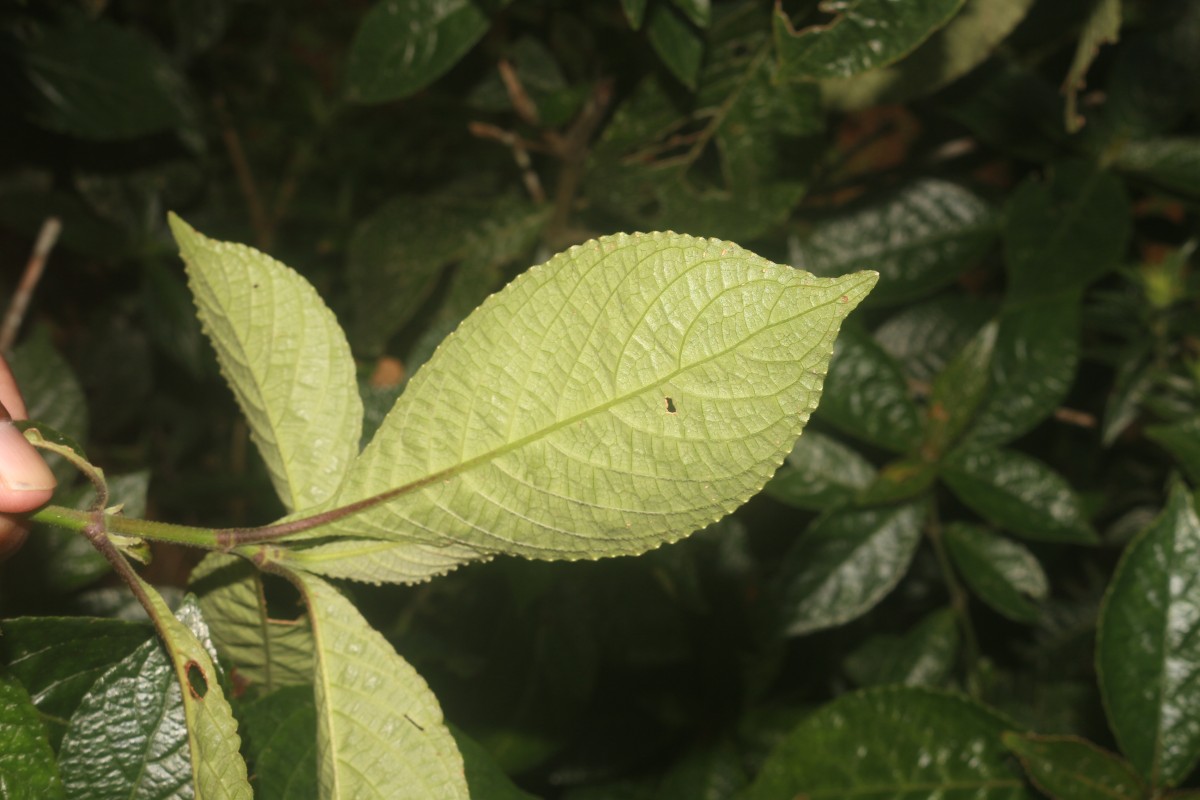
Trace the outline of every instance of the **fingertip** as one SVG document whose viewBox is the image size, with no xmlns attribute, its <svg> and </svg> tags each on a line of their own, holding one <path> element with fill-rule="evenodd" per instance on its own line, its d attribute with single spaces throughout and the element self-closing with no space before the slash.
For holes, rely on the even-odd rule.
<svg viewBox="0 0 1200 800">
<path fill-rule="evenodd" d="M 0 514 L 0 562 L 4 561 L 14 553 L 24 542 L 29 532 L 29 525 L 26 521 Z"/>
<path fill-rule="evenodd" d="M 55 477 L 36 449 L 30 444 L 11 422 L 0 422 L 0 512 L 19 513 L 33 510 L 49 501 L 57 484 Z"/>
</svg>

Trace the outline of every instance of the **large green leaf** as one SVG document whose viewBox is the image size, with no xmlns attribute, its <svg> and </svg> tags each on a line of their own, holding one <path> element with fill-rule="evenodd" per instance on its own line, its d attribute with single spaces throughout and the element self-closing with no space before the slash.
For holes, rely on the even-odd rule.
<svg viewBox="0 0 1200 800">
<path fill-rule="evenodd" d="M 1035 623 L 1041 615 L 1037 603 L 1047 597 L 1049 589 L 1047 577 L 1036 557 L 1021 544 L 976 525 L 957 523 L 945 527 L 944 538 L 952 559 L 968 585 L 986 603 L 1001 614 L 1017 622 Z"/>
<path fill-rule="evenodd" d="M 664 1 L 651 4 L 645 19 L 645 33 L 654 50 L 673 75 L 689 88 L 695 89 L 704 51 L 704 40 L 701 32 L 688 22 L 680 11 Z"/>
<path fill-rule="evenodd" d="M 59 800 L 65 797 L 63 786 L 45 727 L 24 686 L 14 678 L 0 671 L 0 797 L 4 800 Z"/>
<path fill-rule="evenodd" d="M 268 613 L 261 573 L 243 559 L 211 552 L 193 571 L 190 578 L 190 588 L 198 594 L 200 605 L 214 642 L 223 658 L 236 667 L 240 678 L 267 693 L 284 686 L 311 683 L 312 659 L 312 637 L 306 619 L 288 620 L 272 619 Z"/>
<path fill-rule="evenodd" d="M 269 470 L 277 493 L 289 511 L 312 507 L 332 496 L 357 449 L 363 411 L 355 379 L 355 366 L 340 326 L 310 284 L 289 268 L 249 247 L 207 239 L 172 214 L 169 222 L 187 266 L 189 282 L 205 332 L 214 345 L 222 369 L 250 426 L 252 436 Z"/>
<path fill-rule="evenodd" d="M 1200 521 L 1186 492 L 1178 486 L 1172 493 L 1163 514 L 1129 545 L 1115 572 L 1101 608 L 1096 649 L 1097 672 L 1110 724 L 1119 744 L 1143 778 L 1156 787 L 1172 787 L 1188 776 L 1200 752 Z"/>
<path fill-rule="evenodd" d="M 1173 456 L 1187 478 L 1195 485 L 1200 485 L 1200 416 L 1171 423 L 1146 427 L 1146 436 L 1164 448 Z"/>
<path fill-rule="evenodd" d="M 934 380 L 929 399 L 928 419 L 923 452 L 933 454 L 943 453 L 957 440 L 973 418 L 980 404 L 984 401 L 989 385 L 990 371 L 998 327 L 992 322 L 980 329 Z"/>
<path fill-rule="evenodd" d="M 1128 142 L 1117 153 L 1113 166 L 1127 173 L 1144 179 L 1164 189 L 1193 199 L 1200 196 L 1200 137 L 1177 137 L 1148 139 Z"/>
<path fill-rule="evenodd" d="M 871 295 L 871 303 L 903 303 L 946 284 L 977 262 L 998 233 L 991 208 L 980 198 L 957 184 L 927 177 L 863 206 L 819 222 L 808 237 L 793 240 L 790 255 L 792 264 L 821 276 L 838 275 L 848 271 L 869 268 L 881 272 L 880 285 Z"/>
<path fill-rule="evenodd" d="M 876 470 L 868 461 L 852 449 L 830 437 L 814 431 L 809 431 L 800 437 L 785 463 L 764 489 L 769 495 L 789 505 L 810 510 L 821 510 L 849 503 L 857 494 L 871 485 L 876 479 Z"/>
<path fill-rule="evenodd" d="M 818 520 L 797 541 L 784 558 L 778 577 L 780 628 L 787 635 L 799 635 L 845 623 L 867 612 L 894 588 L 907 571 L 921 537 L 922 504 L 910 504 L 902 506 L 836 511 Z"/>
<path fill-rule="evenodd" d="M 959 651 L 960 639 L 958 626 L 954 612 L 948 608 L 930 613 L 910 630 L 900 636 L 888 635 L 875 635 L 847 656 L 844 666 L 847 675 L 860 686 L 891 684 L 937 687 L 945 683 L 952 671 Z"/>
<path fill-rule="evenodd" d="M 490 22 L 485 3 L 474 0 L 389 0 L 375 4 L 362 19 L 347 56 L 347 85 L 349 98 L 358 102 L 375 103 L 399 99 L 418 91 L 451 68 L 488 30 Z"/>
<path fill-rule="evenodd" d="M 1122 183 L 1116 176 L 1084 162 L 1071 161 L 1052 165 L 1046 179 L 1030 178 L 1018 187 L 1007 203 L 1004 235 L 1010 299 L 1021 300 L 1050 295 L 1063 290 L 1082 288 L 1115 267 L 1122 261 L 1130 234 L 1130 214 L 1129 201 Z"/>
<path fill-rule="evenodd" d="M 240 707 L 246 756 L 253 772 L 256 797 L 266 800 L 316 800 L 318 793 L 316 758 L 316 715 L 312 686 L 288 686 Z"/>
<path fill-rule="evenodd" d="M 950 359 L 960 352 L 973 335 L 992 317 L 995 308 L 991 302 L 962 296 L 956 293 L 941 295 L 928 301 L 905 306 L 876 329 L 875 338 L 887 354 L 900 362 L 903 374 L 921 382 L 930 383 L 944 370 Z"/>
<path fill-rule="evenodd" d="M 444 545 L 351 538 L 305 548 L 288 548 L 277 551 L 271 558 L 286 567 L 332 578 L 346 578 L 369 583 L 419 583 L 447 573 L 466 562 L 490 558 L 472 547 L 448 543 Z"/>
<path fill-rule="evenodd" d="M 1096 534 L 1087 519 L 1079 498 L 1065 479 L 1042 462 L 1016 451 L 963 446 L 947 456 L 940 466 L 942 478 L 962 501 L 986 519 L 1030 540 L 1087 544 L 1096 542 Z"/>
<path fill-rule="evenodd" d="M 1003 738 L 1005 744 L 1020 760 L 1034 785 L 1047 796 L 1060 800 L 1141 800 L 1149 795 L 1129 763 L 1085 740 L 1071 736 L 1049 736 L 1008 732 Z"/>
<path fill-rule="evenodd" d="M 915 688 L 881 688 L 846 694 L 807 717 L 776 746 L 749 791 L 743 795 L 745 800 L 773 800 L 804 797 L 808 800 L 902 800 L 937 797 L 941 800 L 1033 800 L 1001 741 L 1001 734 L 1012 727 L 1003 717 L 965 697 Z"/>
<path fill-rule="evenodd" d="M 296 581 L 308 604 L 314 639 L 314 682 L 317 711 L 317 768 L 322 800 L 362 799 L 403 800 L 468 798 L 462 758 L 443 720 L 441 708 L 423 680 L 366 621 L 348 600 L 319 578 L 298 575 Z"/>
<path fill-rule="evenodd" d="M 152 632 L 147 625 L 107 619 L 40 617 L 7 619 L 0 626 L 0 652 L 8 670 L 26 687 L 48 728 L 51 742 L 56 748 L 67 728 L 71 715 L 99 676 L 146 641 Z"/>
<path fill-rule="evenodd" d="M 779 53 L 781 76 L 787 79 L 843 78 L 886 66 L 904 57 L 955 16 L 963 6 L 964 0 L 907 0 L 901 3 L 891 0 L 846 0 L 828 5 L 840 13 L 828 24 L 796 31 L 781 7 L 777 6 L 774 25 L 776 47 Z"/>
<path fill-rule="evenodd" d="M 762 259 L 730 243 L 671 234 L 611 236 L 574 248 L 523 274 L 469 317 L 418 373 L 353 467 L 331 508 L 394 492 L 396 499 L 315 530 L 315 534 L 381 538 L 438 545 L 456 543 L 483 553 L 507 552 L 542 558 L 574 558 L 636 553 L 681 537 L 724 516 L 757 492 L 790 450 L 816 403 L 839 324 L 875 284 L 874 272 L 824 280 Z"/>
</svg>

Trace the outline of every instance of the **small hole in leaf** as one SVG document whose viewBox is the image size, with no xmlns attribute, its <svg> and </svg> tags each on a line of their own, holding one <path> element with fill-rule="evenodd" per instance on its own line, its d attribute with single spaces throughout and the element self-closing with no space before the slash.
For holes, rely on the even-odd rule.
<svg viewBox="0 0 1200 800">
<path fill-rule="evenodd" d="M 186 670 L 189 692 L 197 699 L 203 699 L 207 692 L 208 686 L 206 677 L 202 668 L 196 661 L 189 661 L 186 665 Z"/>
<path fill-rule="evenodd" d="M 665 400 L 665 406 L 667 413 L 672 414 L 676 414 L 676 407 L 672 398 L 668 396 L 664 398 Z"/>
</svg>

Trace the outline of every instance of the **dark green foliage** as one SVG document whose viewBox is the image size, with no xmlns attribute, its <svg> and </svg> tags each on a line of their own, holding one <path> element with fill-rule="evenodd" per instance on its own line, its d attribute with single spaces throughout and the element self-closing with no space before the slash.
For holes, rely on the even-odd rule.
<svg viewBox="0 0 1200 800">
<path fill-rule="evenodd" d="M 665 800 L 878 797 L 1137 799 L 1193 795 L 1200 747 L 1200 527 L 1195 508 L 1200 469 L 1200 215 L 1200 5 L 1179 0 L 861 0 L 833 3 L 744 0 L 414 0 L 311 4 L 185 0 L 59 1 L 1 10 L 0 294 L 8 301 L 42 219 L 56 214 L 65 225 L 10 361 L 36 419 L 86 448 L 131 514 L 214 527 L 259 524 L 283 514 L 199 328 L 165 221 L 172 209 L 215 237 L 253 244 L 292 266 L 317 287 L 351 337 L 370 436 L 411 375 L 470 310 L 521 270 L 566 247 L 612 231 L 665 229 L 726 239 L 822 276 L 873 268 L 882 280 L 840 337 L 814 420 L 760 498 L 709 530 L 641 557 L 556 565 L 499 558 L 415 587 L 343 585 L 363 614 L 428 681 L 454 729 L 474 797 Z M 180 685 L 145 624 L 115 619 L 139 612 L 83 538 L 40 526 L 0 576 L 0 797 L 171 796 L 190 780 Z M 220 651 L 254 791 L 263 799 L 316 797 L 317 715 L 310 686 L 265 687 Z M 158 546 L 149 577 L 162 586 L 184 586 L 196 554 Z M 303 615 L 295 595 L 268 578 L 255 598 L 282 627 Z M 88 508 L 92 489 L 57 458 L 58 504 Z"/>
</svg>

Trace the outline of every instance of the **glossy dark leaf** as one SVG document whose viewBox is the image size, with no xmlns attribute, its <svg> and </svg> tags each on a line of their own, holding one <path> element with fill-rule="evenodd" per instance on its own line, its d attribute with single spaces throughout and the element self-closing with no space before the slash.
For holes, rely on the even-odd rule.
<svg viewBox="0 0 1200 800">
<path fill-rule="evenodd" d="M 451 68 L 490 28 L 490 18 L 484 3 L 473 0 L 390 0 L 375 4 L 362 19 L 347 56 L 347 93 L 352 100 L 365 103 L 378 103 L 403 98 L 423 88 Z"/>
<path fill-rule="evenodd" d="M 945 542 L 955 565 L 972 591 L 988 605 L 1001 614 L 1017 622 L 1034 623 L 1041 614 L 1037 603 L 1047 598 L 1049 587 L 1045 573 L 1036 557 L 1023 545 L 979 526 L 955 522 L 944 529 Z"/>
<path fill-rule="evenodd" d="M 935 379 L 929 400 L 928 420 L 923 452 L 937 454 L 945 452 L 961 435 L 973 418 L 979 405 L 984 401 L 990 382 L 990 372 L 998 327 L 992 322 L 981 328 Z"/>
<path fill-rule="evenodd" d="M 946 284 L 973 265 L 996 238 L 997 228 L 992 210 L 981 198 L 957 184 L 930 178 L 917 181 L 870 204 L 819 222 L 808 236 L 791 241 L 790 260 L 796 266 L 826 277 L 868 267 L 880 272 L 880 284 L 872 296 L 872 304 L 898 303 L 918 298 Z"/>
<path fill-rule="evenodd" d="M 1090 742 L 1073 736 L 1051 736 L 1008 732 L 1003 737 L 1004 744 L 1018 757 L 1034 785 L 1043 793 L 1056 800 L 1093 800 L 1098 797 L 1110 800 L 1138 800 L 1147 797 L 1146 789 L 1127 761 L 1098 747 Z"/>
<path fill-rule="evenodd" d="M 952 671 L 959 652 L 960 636 L 954 613 L 948 608 L 930 614 L 902 635 L 875 635 L 847 656 L 844 665 L 847 675 L 861 687 L 891 684 L 937 687 L 944 685 Z"/>
<path fill-rule="evenodd" d="M 253 778 L 256 796 L 265 800 L 316 800 L 318 793 L 316 762 L 316 716 L 312 686 L 304 685 L 283 688 L 242 706 L 240 715 L 244 749 Z"/>
<path fill-rule="evenodd" d="M 749 791 L 742 796 L 747 800 L 778 800 L 782 798 L 877 798 L 883 800 L 936 797 L 948 800 L 1033 800 L 1001 740 L 1002 733 L 1013 727 L 1007 719 L 963 696 L 907 687 L 870 689 L 842 696 L 806 718 L 774 749 Z"/>
<path fill-rule="evenodd" d="M 982 444 L 1003 444 L 1028 432 L 1052 413 L 1062 403 L 1073 384 L 1080 357 L 1080 300 L 1077 294 L 1034 300 L 1005 310 L 999 319 L 1000 326 L 990 366 L 991 380 L 990 387 L 967 435 L 972 442 Z"/>
<path fill-rule="evenodd" d="M 699 31 L 685 19 L 681 12 L 664 1 L 651 4 L 645 20 L 645 33 L 652 47 L 673 75 L 689 88 L 695 89 L 704 51 L 704 41 Z"/>
<path fill-rule="evenodd" d="M 1200 485 L 1200 417 L 1167 424 L 1148 426 L 1145 431 L 1147 436 L 1170 453 L 1193 485 Z"/>
<path fill-rule="evenodd" d="M 781 76 L 786 79 L 813 79 L 847 77 L 886 66 L 904 57 L 950 20 L 962 7 L 965 0 L 910 0 L 902 5 L 882 0 L 858 0 L 837 4 L 838 16 L 826 25 L 815 26 L 797 31 L 781 8 L 777 8 L 774 24 L 775 39 L 780 61 Z"/>
<path fill-rule="evenodd" d="M 24 686 L 14 678 L 0 671 L 0 797 L 4 800 L 59 800 L 66 797 L 45 727 Z"/>
<path fill-rule="evenodd" d="M 794 507 L 812 510 L 822 510 L 849 503 L 859 491 L 867 488 L 875 480 L 876 470 L 867 460 L 847 446 L 828 436 L 809 430 L 802 435 L 782 467 L 764 489 L 772 497 Z"/>
<path fill-rule="evenodd" d="M 1008 199 L 1004 233 L 1010 299 L 1023 300 L 1084 287 L 1114 268 L 1123 260 L 1130 233 L 1130 214 L 1129 201 L 1122 183 L 1116 176 L 1083 162 L 1072 161 L 1053 165 L 1045 179 L 1030 177 Z"/>
<path fill-rule="evenodd" d="M 48 728 L 52 744 L 57 748 L 72 714 L 98 677 L 148 639 L 153 632 L 147 625 L 110 619 L 39 617 L 8 619 L 0 624 L 0 653 L 7 668 L 28 690 Z"/>
<path fill-rule="evenodd" d="M 1043 463 L 1016 451 L 965 446 L 951 453 L 941 464 L 941 476 L 963 503 L 991 522 L 1029 540 L 1087 544 L 1096 542 L 1096 535 L 1084 513 L 1079 498 L 1066 480 Z"/>
<path fill-rule="evenodd" d="M 1114 165 L 1117 169 L 1147 181 L 1163 189 L 1194 199 L 1200 196 L 1200 137 L 1178 137 L 1131 141 L 1119 150 Z"/>
<path fill-rule="evenodd" d="M 871 336 L 856 326 L 847 326 L 839 337 L 826 380 L 823 401 L 818 411 L 819 418 L 853 437 L 898 452 L 907 452 L 919 443 L 922 423 L 919 411 L 909 395 L 907 384 L 896 363 Z"/>
<path fill-rule="evenodd" d="M 944 295 L 927 301 L 905 306 L 875 330 L 875 338 L 887 353 L 901 363 L 905 375 L 928 384 L 945 368 L 951 358 L 963 349 L 968 340 L 993 316 L 996 309 L 992 302 L 955 295 Z"/>
<path fill-rule="evenodd" d="M 879 472 L 876 480 L 856 496 L 855 501 L 859 506 L 893 504 L 915 499 L 926 493 L 937 479 L 937 468 L 935 463 L 921 456 L 917 455 L 896 460 L 884 466 Z"/>
<path fill-rule="evenodd" d="M 1096 649 L 1096 666 L 1110 724 L 1119 744 L 1141 776 L 1155 787 L 1174 787 L 1188 775 L 1200 754 L 1200 613 L 1196 612 L 1200 589 L 1200 523 L 1187 492 L 1177 487 L 1173 492 L 1162 515 L 1129 545 L 1115 572 L 1101 608 Z"/>
<path fill-rule="evenodd" d="M 777 578 L 780 628 L 785 635 L 795 636 L 842 624 L 865 614 L 893 589 L 907 571 L 921 537 L 922 507 L 919 503 L 899 506 L 835 511 L 819 519 L 792 546 L 782 562 Z"/>
</svg>

